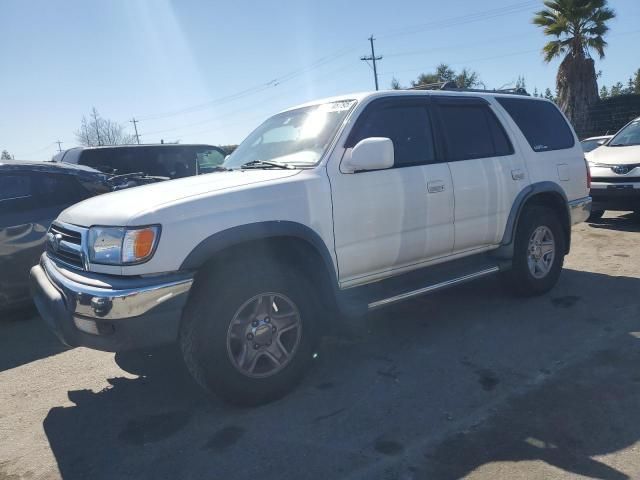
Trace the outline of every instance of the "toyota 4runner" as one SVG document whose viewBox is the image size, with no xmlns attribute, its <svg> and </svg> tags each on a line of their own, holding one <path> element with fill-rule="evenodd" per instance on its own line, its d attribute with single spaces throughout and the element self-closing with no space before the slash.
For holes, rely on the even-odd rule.
<svg viewBox="0 0 640 480">
<path fill-rule="evenodd" d="M 317 101 L 279 113 L 265 121 L 223 162 L 224 171 L 139 187 L 86 200 L 61 212 L 48 234 L 47 249 L 31 272 L 33 296 L 43 318 L 66 345 L 116 351 L 178 341 L 188 368 L 200 385 L 235 403 L 257 404 L 280 396 L 300 379 L 314 352 L 319 338 L 347 319 L 362 318 L 364 312 L 499 272 L 513 290 L 525 296 L 546 293 L 557 281 L 569 249 L 572 224 L 586 220 L 590 211 L 588 172 L 579 141 L 561 112 L 550 101 L 518 95 L 451 91 L 398 91 L 358 94 Z"/>
</svg>

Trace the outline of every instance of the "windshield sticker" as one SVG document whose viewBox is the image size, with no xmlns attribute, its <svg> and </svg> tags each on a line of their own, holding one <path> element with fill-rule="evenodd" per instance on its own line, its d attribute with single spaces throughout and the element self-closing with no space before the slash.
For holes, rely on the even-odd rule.
<svg viewBox="0 0 640 480">
<path fill-rule="evenodd" d="M 348 100 L 344 101 L 340 101 L 320 105 L 319 110 L 328 113 L 341 112 L 349 110 L 354 104 L 356 100 Z"/>
</svg>

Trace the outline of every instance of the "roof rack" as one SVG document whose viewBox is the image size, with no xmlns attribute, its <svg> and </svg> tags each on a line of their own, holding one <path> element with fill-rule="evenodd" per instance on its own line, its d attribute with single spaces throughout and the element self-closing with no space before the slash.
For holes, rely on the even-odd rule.
<svg viewBox="0 0 640 480">
<path fill-rule="evenodd" d="M 407 88 L 409 90 L 434 90 L 457 91 L 469 92 L 490 93 L 497 93 L 530 96 L 526 89 L 520 87 L 503 89 L 481 89 L 461 88 L 453 81 L 445 81 L 441 82 L 437 82 L 428 84 L 423 84 Z"/>
</svg>

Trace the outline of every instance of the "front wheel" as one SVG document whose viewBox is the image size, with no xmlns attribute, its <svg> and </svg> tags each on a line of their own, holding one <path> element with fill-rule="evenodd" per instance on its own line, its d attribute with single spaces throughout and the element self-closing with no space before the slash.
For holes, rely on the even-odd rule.
<svg viewBox="0 0 640 480">
<path fill-rule="evenodd" d="M 557 283 L 562 269 L 565 253 L 565 236 L 557 215 L 554 211 L 548 208 L 535 206 L 527 208 L 523 213 L 516 234 L 512 268 L 504 274 L 507 286 L 516 293 L 523 296 L 534 296 L 546 293 Z"/>
<path fill-rule="evenodd" d="M 200 385 L 231 403 L 243 405 L 256 405 L 273 400 L 287 393 L 301 378 L 310 363 L 317 341 L 317 309 L 312 285 L 294 269 L 273 262 L 259 261 L 244 262 L 240 261 L 202 279 L 186 308 L 181 330 L 180 341 L 186 365 Z"/>
</svg>

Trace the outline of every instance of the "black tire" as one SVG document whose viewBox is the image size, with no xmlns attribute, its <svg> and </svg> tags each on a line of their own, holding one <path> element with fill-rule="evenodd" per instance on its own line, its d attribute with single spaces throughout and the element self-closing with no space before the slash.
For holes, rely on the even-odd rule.
<svg viewBox="0 0 640 480">
<path fill-rule="evenodd" d="M 544 294 L 554 287 L 558 280 L 562 269 L 566 248 L 566 238 L 557 214 L 551 209 L 539 206 L 527 207 L 522 214 L 517 227 L 514 248 L 514 256 L 512 262 L 512 268 L 503 275 L 504 285 L 514 293 L 520 296 L 534 296 Z M 535 231 L 541 226 L 545 226 L 551 231 L 555 245 L 555 255 L 548 272 L 543 278 L 536 278 L 532 273 L 528 264 L 529 250 L 529 241 Z"/>
<path fill-rule="evenodd" d="M 299 270 L 273 261 L 249 258 L 232 261 L 223 266 L 219 265 L 197 279 L 197 283 L 185 309 L 179 338 L 185 364 L 192 375 L 203 388 L 221 397 L 227 402 L 244 406 L 254 406 L 280 398 L 289 391 L 300 381 L 311 362 L 318 341 L 318 301 L 314 295 L 317 291 Z M 301 336 L 294 354 L 281 370 L 271 376 L 258 378 L 247 376 L 235 366 L 227 349 L 227 332 L 234 315 L 243 304 L 253 297 L 267 291 L 284 295 L 294 303 L 298 310 L 301 323 Z"/>
<path fill-rule="evenodd" d="M 591 222 L 594 221 L 601 219 L 605 212 L 605 210 L 592 210 L 587 220 Z"/>
</svg>

